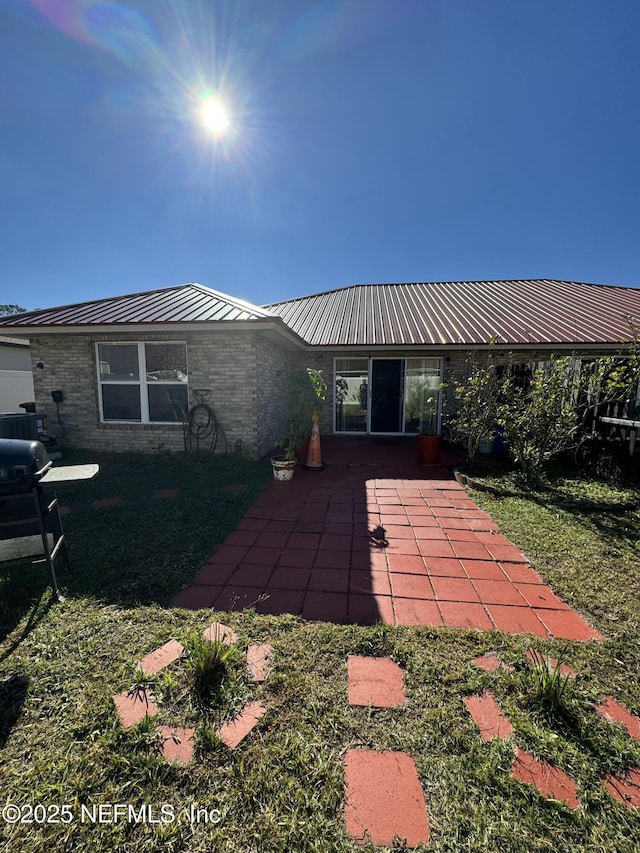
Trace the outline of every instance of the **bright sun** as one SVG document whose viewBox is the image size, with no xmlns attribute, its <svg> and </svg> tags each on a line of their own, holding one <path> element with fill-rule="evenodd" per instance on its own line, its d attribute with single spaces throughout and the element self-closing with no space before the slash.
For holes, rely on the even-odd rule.
<svg viewBox="0 0 640 853">
<path fill-rule="evenodd" d="M 229 128 L 230 123 L 228 111 L 220 99 L 215 96 L 209 96 L 203 99 L 200 109 L 200 116 L 203 124 L 206 128 L 214 137 L 219 138 L 223 137 Z"/>
</svg>

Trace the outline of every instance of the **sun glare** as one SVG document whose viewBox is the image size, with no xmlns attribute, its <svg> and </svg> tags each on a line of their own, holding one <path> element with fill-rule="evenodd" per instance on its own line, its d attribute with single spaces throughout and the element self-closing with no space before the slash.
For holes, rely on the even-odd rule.
<svg viewBox="0 0 640 853">
<path fill-rule="evenodd" d="M 225 106 L 220 99 L 214 96 L 209 96 L 202 101 L 200 109 L 200 116 L 203 124 L 210 134 L 216 138 L 222 138 L 228 130 L 230 125 L 230 121 L 228 112 Z"/>
</svg>

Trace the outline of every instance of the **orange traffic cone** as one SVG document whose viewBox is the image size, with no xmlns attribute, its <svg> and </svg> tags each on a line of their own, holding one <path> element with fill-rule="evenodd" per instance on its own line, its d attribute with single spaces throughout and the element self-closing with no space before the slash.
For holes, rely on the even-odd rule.
<svg viewBox="0 0 640 853">
<path fill-rule="evenodd" d="M 308 470 L 323 470 L 324 466 L 321 459 L 321 450 L 318 419 L 317 412 L 313 414 L 313 423 L 306 463 L 303 467 Z"/>
</svg>

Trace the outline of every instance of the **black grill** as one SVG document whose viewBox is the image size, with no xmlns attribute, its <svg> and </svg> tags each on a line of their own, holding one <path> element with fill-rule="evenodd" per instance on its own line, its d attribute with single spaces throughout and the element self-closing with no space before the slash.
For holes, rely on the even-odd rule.
<svg viewBox="0 0 640 853">
<path fill-rule="evenodd" d="M 31 491 L 34 486 L 52 466 L 45 448 L 41 441 L 12 439 L 0 439 L 0 495 L 21 494 Z"/>
<path fill-rule="evenodd" d="M 54 567 L 54 560 L 58 554 L 62 554 L 68 566 L 68 560 L 57 500 L 51 488 L 40 483 L 52 466 L 44 445 L 37 440 L 0 439 L 0 540 L 22 540 L 26 537 L 35 537 L 35 548 L 43 552 L 39 558 L 47 563 L 52 577 L 54 595 L 60 600 Z M 15 544 L 9 542 L 8 559 L 20 559 L 11 549 Z"/>
</svg>

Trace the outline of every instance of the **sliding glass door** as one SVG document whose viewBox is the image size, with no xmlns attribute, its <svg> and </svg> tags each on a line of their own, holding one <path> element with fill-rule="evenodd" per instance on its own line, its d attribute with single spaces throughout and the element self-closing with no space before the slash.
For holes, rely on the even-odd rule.
<svg viewBox="0 0 640 853">
<path fill-rule="evenodd" d="M 335 410 L 335 432 L 367 433 L 368 428 L 368 399 L 369 377 L 369 361 L 367 358 L 335 359 L 335 381 L 334 388 Z"/>
<path fill-rule="evenodd" d="M 402 434 L 415 434 L 427 428 L 434 409 L 437 414 L 431 426 L 439 427 L 439 421 L 442 374 L 441 358 L 350 358 L 335 360 L 335 380 L 334 389 L 335 411 L 335 431 L 339 433 Z"/>
<path fill-rule="evenodd" d="M 372 359 L 371 368 L 371 410 L 369 430 L 372 433 L 380 433 L 385 434 L 402 432 L 403 416 L 403 393 L 404 359 Z"/>
<path fill-rule="evenodd" d="M 405 400 L 404 433 L 434 432 L 439 424 L 441 389 L 441 365 L 439 359 L 430 359 L 412 358 L 406 360 L 404 396 Z M 432 412 L 436 413 L 434 418 Z"/>
</svg>

